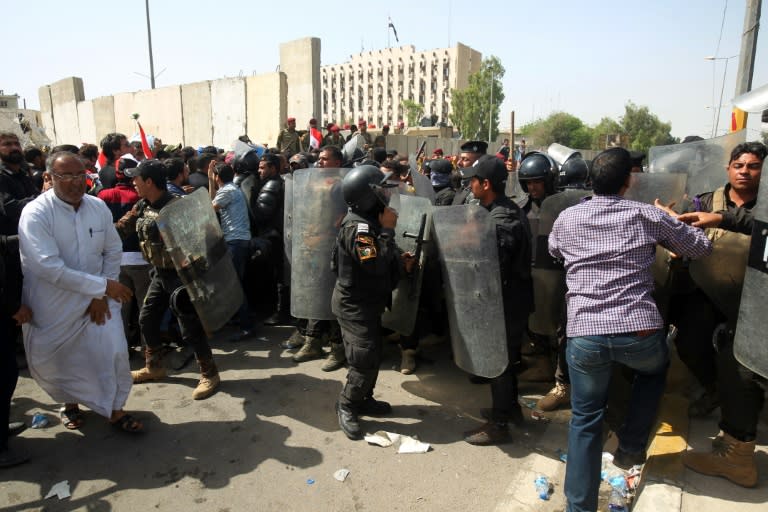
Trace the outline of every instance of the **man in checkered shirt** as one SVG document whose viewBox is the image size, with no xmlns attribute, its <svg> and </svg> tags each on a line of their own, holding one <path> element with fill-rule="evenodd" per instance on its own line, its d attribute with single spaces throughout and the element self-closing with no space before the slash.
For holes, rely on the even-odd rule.
<svg viewBox="0 0 768 512">
<path fill-rule="evenodd" d="M 694 258 L 706 257 L 711 251 L 711 244 L 702 230 L 685 225 L 660 209 L 622 198 L 628 187 L 632 164 L 629 152 L 622 148 L 611 148 L 598 155 L 593 162 L 592 175 L 594 197 L 562 212 L 554 225 L 549 238 L 549 250 L 553 256 L 564 260 L 567 276 L 567 359 L 570 372 L 572 415 L 569 432 L 568 461 L 564 488 L 570 512 L 593 511 L 597 509 L 601 464 L 603 414 L 609 387 L 612 362 L 617 361 L 635 370 L 628 415 L 618 434 L 619 446 L 615 455 L 615 464 L 624 467 L 644 463 L 646 444 L 664 388 L 669 359 L 662 318 L 651 295 L 655 286 L 650 270 L 658 243 L 678 255 Z"/>
</svg>

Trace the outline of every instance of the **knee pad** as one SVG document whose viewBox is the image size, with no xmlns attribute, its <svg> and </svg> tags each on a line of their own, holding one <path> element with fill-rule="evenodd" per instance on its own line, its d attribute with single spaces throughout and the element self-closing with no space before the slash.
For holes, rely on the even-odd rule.
<svg viewBox="0 0 768 512">
<path fill-rule="evenodd" d="M 171 310 L 177 318 L 183 318 L 191 316 L 196 316 L 196 312 L 186 289 L 184 286 L 180 286 L 173 291 L 170 296 L 169 305 Z"/>
</svg>

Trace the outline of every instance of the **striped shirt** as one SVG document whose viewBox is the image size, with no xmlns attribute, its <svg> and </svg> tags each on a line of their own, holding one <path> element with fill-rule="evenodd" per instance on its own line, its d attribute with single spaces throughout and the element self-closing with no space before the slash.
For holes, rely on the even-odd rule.
<svg viewBox="0 0 768 512">
<path fill-rule="evenodd" d="M 655 259 L 656 243 L 679 255 L 697 259 L 711 253 L 711 244 L 702 230 L 685 225 L 653 206 L 625 199 L 619 196 L 602 196 L 598 195 L 562 212 L 554 224 L 549 237 L 549 251 L 555 258 L 564 259 L 568 291 L 566 295 L 568 314 L 567 337 L 627 333 L 662 328 L 662 318 L 651 295 L 654 289 L 651 267 Z"/>
</svg>

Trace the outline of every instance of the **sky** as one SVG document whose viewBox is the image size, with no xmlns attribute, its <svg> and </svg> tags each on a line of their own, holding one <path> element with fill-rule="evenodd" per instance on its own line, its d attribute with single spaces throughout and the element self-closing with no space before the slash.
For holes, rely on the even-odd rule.
<svg viewBox="0 0 768 512">
<path fill-rule="evenodd" d="M 510 112 L 514 110 L 516 127 L 559 110 L 571 113 L 592 126 L 605 117 L 620 118 L 628 101 L 647 107 L 663 121 L 671 123 L 673 136 L 699 135 L 707 138 L 713 134 L 718 104 L 722 106 L 717 134 L 725 133 L 730 124 L 730 101 L 734 95 L 738 58 L 708 61 L 705 56 L 729 57 L 739 55 L 745 14 L 745 0 L 586 0 L 488 1 L 471 3 L 454 1 L 323 2 L 294 0 L 288 3 L 229 0 L 149 0 L 153 52 L 157 87 L 228 77 L 273 72 L 279 64 L 279 43 L 306 37 L 320 37 L 322 65 L 346 62 L 351 54 L 400 45 L 414 45 L 416 52 L 452 46 L 459 42 L 500 59 L 506 71 L 503 81 L 505 99 L 500 109 L 501 128 L 509 127 Z M 93 0 L 28 0 L 4 5 L 3 29 L 0 34 L 4 49 L 0 88 L 7 94 L 19 94 L 29 108 L 39 109 L 38 87 L 73 75 L 83 79 L 86 99 L 149 88 L 149 64 L 144 0 L 103 1 Z M 768 83 L 768 23 L 764 23 L 758 40 L 753 89 Z M 757 139 L 762 125 L 754 114 L 748 125 L 748 139 Z M 388 17 L 397 29 L 399 44 L 388 27 Z M 766 20 L 768 5 L 763 8 L 762 21 Z"/>
</svg>

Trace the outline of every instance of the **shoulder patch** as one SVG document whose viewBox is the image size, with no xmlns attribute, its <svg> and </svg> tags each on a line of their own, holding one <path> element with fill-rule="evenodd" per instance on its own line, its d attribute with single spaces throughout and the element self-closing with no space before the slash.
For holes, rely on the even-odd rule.
<svg viewBox="0 0 768 512">
<path fill-rule="evenodd" d="M 373 235 L 358 232 L 355 241 L 355 248 L 358 258 L 361 262 L 376 258 L 377 254 L 377 249 Z"/>
<path fill-rule="evenodd" d="M 358 223 L 357 226 L 357 232 L 358 234 L 365 233 L 369 233 L 369 227 L 367 223 Z"/>
</svg>

